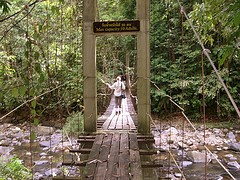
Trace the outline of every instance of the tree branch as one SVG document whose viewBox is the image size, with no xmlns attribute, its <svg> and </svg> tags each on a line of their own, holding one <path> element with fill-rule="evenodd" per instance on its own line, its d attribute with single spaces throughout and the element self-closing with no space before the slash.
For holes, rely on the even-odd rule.
<svg viewBox="0 0 240 180">
<path fill-rule="evenodd" d="M 28 5 L 25 5 L 22 9 L 15 13 L 11 15 L 0 20 L 0 22 L 2 22 L 8 19 L 9 19 L 14 16 L 20 13 L 25 9 L 28 7 L 30 7 L 34 5 L 40 1 L 41 0 L 36 0 L 36 1 Z M 47 0 L 43 0 L 41 1 L 45 1 Z"/>
</svg>

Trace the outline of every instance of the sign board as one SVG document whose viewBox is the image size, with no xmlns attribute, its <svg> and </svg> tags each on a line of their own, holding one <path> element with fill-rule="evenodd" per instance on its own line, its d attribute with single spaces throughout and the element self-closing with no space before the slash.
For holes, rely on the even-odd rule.
<svg viewBox="0 0 240 180">
<path fill-rule="evenodd" d="M 94 33 L 103 33 L 120 32 L 133 32 L 140 31 L 140 21 L 138 20 L 135 20 L 131 21 L 112 21 L 94 22 L 93 25 L 93 29 Z"/>
</svg>

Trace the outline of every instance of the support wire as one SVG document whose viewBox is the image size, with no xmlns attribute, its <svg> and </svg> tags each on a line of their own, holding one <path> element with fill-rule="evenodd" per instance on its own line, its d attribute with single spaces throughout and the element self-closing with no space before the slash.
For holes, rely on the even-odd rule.
<svg viewBox="0 0 240 180">
<path fill-rule="evenodd" d="M 165 95 L 167 97 L 169 97 L 170 101 L 174 102 L 174 106 L 175 105 L 183 112 L 181 112 L 182 114 L 194 130 L 196 134 L 197 133 L 199 132 L 197 130 L 190 120 L 186 115 L 184 112 L 184 109 L 181 108 L 180 105 L 179 105 L 175 102 L 172 100 L 172 97 L 166 94 L 162 94 Z M 236 179 L 228 170 L 217 158 L 218 157 L 213 156 L 213 157 L 219 164 L 227 173 L 233 180 L 237 180 Z M 211 156 L 212 155 L 214 154 L 209 150 L 205 144 L 205 139 L 203 139 L 204 143 L 204 147 L 209 153 L 210 151 Z M 156 86 L 159 91 L 160 88 L 155 84 L 154 83 L 155 88 Z M 155 123 L 153 123 L 156 129 L 157 129 L 157 127 Z M 151 121 L 153 121 L 152 118 L 151 119 L 150 117 Z M 146 115 L 150 116 L 149 114 Z"/>
<path fill-rule="evenodd" d="M 198 40 L 199 43 L 202 48 L 203 51 L 205 56 L 206 56 L 214 70 L 225 91 L 227 94 L 234 108 L 237 113 L 239 118 L 240 118 L 240 112 L 237 106 L 230 93 L 225 84 L 216 67 L 211 59 L 210 54 L 209 56 L 210 51 L 204 47 L 204 46 L 201 40 L 192 23 L 188 17 L 185 11 L 183 6 L 181 6 L 181 4 L 179 0 L 177 0 L 179 5 L 181 8 L 181 14 L 182 12 L 190 25 L 194 33 L 194 34 Z"/>
</svg>

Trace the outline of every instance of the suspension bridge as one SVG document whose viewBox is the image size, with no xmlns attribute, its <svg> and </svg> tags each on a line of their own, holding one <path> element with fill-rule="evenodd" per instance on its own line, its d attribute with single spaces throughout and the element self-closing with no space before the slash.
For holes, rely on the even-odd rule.
<svg viewBox="0 0 240 180">
<path fill-rule="evenodd" d="M 143 143 L 145 139 L 147 142 L 150 137 L 153 143 L 153 137 L 148 135 L 144 136 L 137 136 L 137 129 L 136 114 L 134 109 L 129 95 L 127 95 L 127 98 L 122 100 L 122 110 L 121 114 L 116 114 L 114 108 L 114 98 L 112 98 L 111 102 L 107 110 L 102 116 L 98 118 L 98 128 L 96 133 L 94 136 L 93 134 L 81 136 L 78 141 L 83 148 L 72 150 L 70 151 L 76 153 L 88 152 L 89 154 L 88 159 L 83 162 L 63 162 L 63 165 L 69 165 L 73 164 L 77 166 L 85 166 L 81 179 L 142 179 L 141 162 L 140 157 L 140 153 L 138 143 L 141 140 Z M 90 144 L 91 148 L 84 149 L 90 146 L 86 144 Z"/>
<path fill-rule="evenodd" d="M 96 17 L 95 0 L 84 1 L 83 22 L 83 50 L 84 72 L 85 79 L 84 82 L 84 105 L 85 109 L 84 114 L 84 126 L 86 132 L 90 133 L 90 135 L 85 135 L 79 138 L 79 142 L 86 148 L 74 149 L 70 152 L 89 153 L 88 158 L 83 162 L 63 162 L 63 165 L 67 165 L 84 166 L 81 178 L 84 179 L 136 179 L 134 180 L 144 179 L 143 172 L 143 167 L 155 167 L 162 168 L 162 175 L 166 169 L 162 164 L 157 164 L 153 163 L 147 164 L 142 163 L 143 154 L 159 154 L 161 151 L 151 150 L 154 140 L 150 132 L 151 127 L 150 102 L 150 73 L 149 68 L 150 60 L 149 33 L 150 1 L 136 1 L 137 9 L 137 21 L 95 22 Z M 96 80 L 95 76 L 96 72 L 95 40 L 96 36 L 111 35 L 117 34 L 126 35 L 136 35 L 137 39 L 137 95 L 138 99 L 137 110 L 137 115 L 134 109 L 129 94 L 127 99 L 123 100 L 122 114 L 116 115 L 114 111 L 112 100 L 105 114 L 97 119 L 96 105 Z M 210 58 L 209 51 L 203 45 L 191 22 L 189 22 L 202 48 L 202 55 L 206 56 L 210 62 L 239 116 L 240 117 L 239 111 L 237 107 Z M 179 172 L 178 179 L 186 179 L 181 166 L 174 157 L 169 149 L 169 161 L 171 158 L 175 165 L 173 165 Z M 184 107 L 179 106 L 178 103 L 174 102 L 170 96 L 166 95 L 180 110 L 187 121 L 197 133 L 197 131 L 184 112 Z M 236 179 L 223 164 L 216 158 L 216 160 L 219 164 L 226 172 L 231 179 Z M 188 21 L 188 17 L 178 0 L 181 10 L 182 19 L 185 17 Z M 207 160 L 205 163 L 205 179 L 208 179 L 207 174 Z M 169 172 L 157 179 L 167 178 L 172 178 L 166 176 Z M 211 152 L 205 145 L 206 155 Z M 53 179 L 68 179 L 65 177 L 57 177 Z M 204 79 L 203 81 L 203 92 L 204 90 Z M 130 28 L 126 31 L 127 26 Z M 88 13 L 89 11 L 94 13 Z"/>
<path fill-rule="evenodd" d="M 143 168 L 160 168 L 163 175 L 170 174 L 170 169 L 175 169 L 179 174 L 175 179 L 186 179 L 181 162 L 177 161 L 171 151 L 165 151 L 152 148 L 155 141 L 153 135 L 151 135 L 151 125 L 156 126 L 150 115 L 150 84 L 152 83 L 159 91 L 159 88 L 154 83 L 150 81 L 150 70 L 149 26 L 149 7 L 150 0 L 143 1 L 137 0 L 137 20 L 131 21 L 101 22 L 95 22 L 96 10 L 95 5 L 97 0 L 88 0 L 84 1 L 83 22 L 83 41 L 84 81 L 84 90 L 83 94 L 84 98 L 84 131 L 86 132 L 78 137 L 78 142 L 81 148 L 69 150 L 72 153 L 76 153 L 81 155 L 80 161 L 76 160 L 68 161 L 62 161 L 62 166 L 72 166 L 79 167 L 81 172 L 79 177 L 68 176 L 52 177 L 56 180 L 65 179 L 94 179 L 98 180 L 107 179 L 120 179 L 124 180 L 129 179 L 137 180 L 144 179 Z M 138 54 L 137 61 L 138 66 L 137 73 L 137 94 L 138 100 L 136 113 L 132 101 L 133 100 L 131 92 L 127 92 L 127 98 L 122 101 L 122 114 L 115 114 L 114 107 L 114 98 L 112 97 L 111 101 L 105 113 L 97 118 L 96 85 L 96 36 L 110 35 L 108 34 L 136 35 L 138 40 L 137 45 Z M 209 50 L 204 47 L 191 22 L 189 22 L 201 46 L 203 56 L 207 57 L 218 77 L 239 117 L 240 113 L 225 84 L 220 76 L 209 55 Z M 169 163 L 167 168 L 161 163 L 156 163 L 152 162 L 144 163 L 143 159 L 145 155 L 160 155 L 165 152 L 169 155 L 166 162 L 174 161 L 174 165 Z M 184 112 L 184 107 L 182 107 L 172 100 L 171 96 L 165 95 L 179 109 L 186 121 L 197 133 L 197 130 L 191 122 Z M 226 167 L 216 158 L 219 166 L 225 170 L 229 179 L 236 179 Z M 20 105 L 16 109 L 48 93 L 64 86 L 63 84 Z M 181 11 L 181 15 L 188 20 L 188 17 L 180 3 Z M 208 179 L 208 171 L 205 167 L 205 179 Z M 204 145 L 206 152 L 212 154 L 208 147 Z M 15 109 L 1 118 L 2 119 L 15 110 Z M 162 179 L 171 177 L 157 177 Z M 206 167 L 208 162 L 204 162 Z"/>
</svg>

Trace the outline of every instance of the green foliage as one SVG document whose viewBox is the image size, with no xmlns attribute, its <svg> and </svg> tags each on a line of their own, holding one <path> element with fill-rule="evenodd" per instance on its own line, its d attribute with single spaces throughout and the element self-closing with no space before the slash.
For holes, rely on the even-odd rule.
<svg viewBox="0 0 240 180">
<path fill-rule="evenodd" d="M 107 21 L 108 20 L 124 20 L 135 19 L 135 12 L 136 7 L 135 0 L 120 0 L 122 1 L 116 0 L 98 0 L 98 5 L 99 19 Z"/>
<path fill-rule="evenodd" d="M 28 107 L 34 120 L 44 113 L 49 113 L 49 110 L 55 110 L 64 107 L 67 109 L 73 102 L 82 102 L 82 87 L 81 82 L 83 78 L 82 72 L 81 53 L 81 42 L 78 40 L 81 39 L 81 13 L 82 1 L 70 2 L 55 0 L 53 1 L 45 1 L 37 2 L 35 6 L 30 6 L 29 9 L 33 8 L 28 18 L 23 18 L 25 11 L 19 13 L 14 16 L 18 22 L 15 28 L 10 29 L 7 33 L 8 35 L 1 41 L 0 64 L 0 83 L 1 87 L 0 96 L 1 103 L 0 110 L 8 111 L 25 102 L 60 85 L 67 83 L 63 88 L 54 91 L 32 101 Z M 18 0 L 11 3 L 11 10 L 13 14 L 19 12 L 27 3 L 27 1 Z M 3 31 L 11 22 L 7 18 L 1 25 Z"/>
<path fill-rule="evenodd" d="M 151 91 L 151 103 L 153 112 L 161 114 L 178 110 L 169 100 L 168 95 L 181 106 L 184 106 L 185 113 L 198 116 L 197 114 L 201 113 L 202 105 L 201 49 L 187 21 L 184 18 L 184 48 L 181 44 L 182 39 L 181 24 L 181 20 L 179 12 L 179 7 L 176 3 L 167 1 L 151 1 L 151 42 L 151 70 L 152 74 L 151 79 L 160 89 L 159 92 L 153 85 Z M 236 20 L 238 14 L 239 2 L 233 0 L 228 2 L 224 1 L 217 1 L 209 0 L 202 2 L 198 1 L 185 3 L 184 8 L 189 12 L 189 16 L 203 43 L 208 47 L 212 47 L 212 58 L 219 68 L 220 74 L 224 79 L 227 84 L 230 92 L 239 104 L 239 97 L 237 97 L 237 93 L 239 78 L 235 73 L 239 72 L 239 49 L 236 41 L 239 39 L 239 20 Z M 216 113 L 220 116 L 229 116 L 234 113 L 234 109 L 229 101 L 221 84 L 213 71 L 209 62 L 205 62 L 205 95 L 207 108 L 207 112 Z M 231 73 L 228 72 L 231 68 Z M 182 56 L 184 60 L 182 63 Z"/>
<path fill-rule="evenodd" d="M 0 9 L 1 9 L 3 14 L 6 14 L 10 12 L 10 7 L 9 6 L 10 4 L 11 3 L 6 0 L 0 0 Z"/>
<path fill-rule="evenodd" d="M 218 52 L 217 50 L 219 64 L 220 66 L 224 64 L 224 62 L 230 61 L 235 57 L 239 59 L 238 54 L 239 50 L 238 46 L 240 29 L 239 28 L 240 21 L 239 18 L 239 12 L 240 2 L 233 0 L 227 1 L 221 0 L 217 1 L 211 0 L 207 0 L 202 4 L 196 3 L 193 7 L 193 11 L 189 13 L 189 15 L 194 24 L 196 29 L 200 36 L 204 44 L 218 47 Z"/>
<path fill-rule="evenodd" d="M 80 112 L 74 112 L 68 116 L 65 124 L 63 128 L 64 133 L 72 135 L 77 135 L 82 132 L 83 132 L 83 114 Z"/>
<path fill-rule="evenodd" d="M 41 115 L 52 110 L 67 109 L 70 113 L 75 110 L 72 106 L 78 103 L 78 111 L 83 103 L 83 98 L 82 41 L 82 9 L 83 1 L 69 1 L 63 0 L 39 1 L 28 9 L 31 13 L 26 17 L 26 10 L 21 11 L 29 1 L 23 0 L 15 0 L 9 4 L 10 1 L 0 0 L 0 7 L 2 11 L 1 19 L 5 19 L 0 25 L 2 34 L 6 34 L 0 43 L 0 110 L 9 111 L 27 101 L 60 85 L 65 84 L 65 86 L 34 100 L 26 106 L 36 126 L 39 122 Z M 171 104 L 168 94 L 191 114 L 200 113 L 202 107 L 201 56 L 201 49 L 185 17 L 183 24 L 184 34 L 182 38 L 182 21 L 178 1 L 151 0 L 150 33 L 151 81 L 161 89 L 156 90 L 155 86 L 151 86 L 151 105 L 154 113 L 172 112 L 178 109 Z M 237 104 L 240 104 L 239 94 L 240 90 L 239 77 L 240 68 L 239 55 L 239 34 L 240 15 L 239 10 L 240 2 L 235 0 L 226 1 L 222 0 L 188 1 L 184 0 L 183 4 L 185 9 L 205 46 L 211 50 L 211 57 L 224 79 Z M 136 80 L 136 68 L 137 64 L 136 55 L 136 36 L 105 36 L 97 38 L 97 75 L 107 82 L 111 82 L 117 74 L 126 73 L 126 54 L 129 54 L 129 68 L 132 82 Z M 233 111 L 222 87 L 213 74 L 211 64 L 205 61 L 205 88 L 207 107 L 222 116 L 231 115 Z M 128 20 L 136 18 L 136 0 L 98 0 L 97 9 L 99 15 L 98 20 Z M 99 94 L 103 91 L 105 86 L 99 80 L 97 90 Z M 10 18 L 5 18 L 10 9 L 14 16 Z M 77 115 L 72 115 L 71 119 L 77 119 Z M 184 45 L 180 44 L 184 39 Z M 30 135 L 34 138 L 34 134 Z"/>
<path fill-rule="evenodd" d="M 4 180 L 7 179 L 22 180 L 28 180 L 32 178 L 31 171 L 22 164 L 22 163 L 23 162 L 16 157 L 12 157 L 14 158 L 10 158 L 6 163 L 2 161 L 0 163 L 0 179 Z"/>
</svg>

